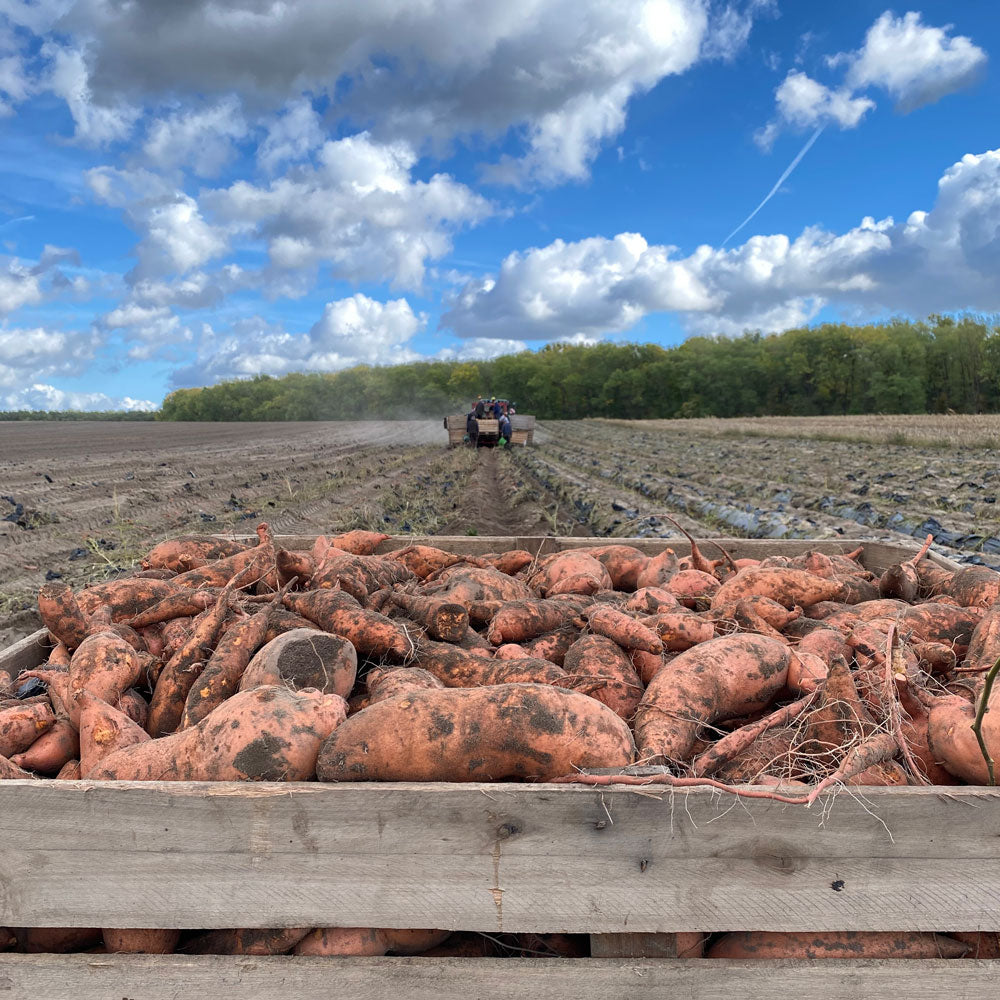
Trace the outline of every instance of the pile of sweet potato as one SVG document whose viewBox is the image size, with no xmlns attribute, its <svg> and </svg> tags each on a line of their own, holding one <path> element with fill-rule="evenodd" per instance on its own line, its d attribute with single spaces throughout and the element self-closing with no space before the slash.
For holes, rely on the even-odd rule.
<svg viewBox="0 0 1000 1000">
<path fill-rule="evenodd" d="M 375 555 L 386 536 L 362 530 L 316 541 L 310 551 L 286 550 L 260 525 L 256 546 L 203 536 L 163 542 L 150 552 L 140 573 L 73 592 L 60 582 L 43 586 L 38 607 L 53 642 L 47 664 L 14 678 L 0 674 L 0 777 L 97 780 L 550 781 L 703 784 L 794 802 L 809 802 L 831 785 L 987 783 L 990 767 L 972 729 L 985 673 L 1000 656 L 1000 573 L 978 566 L 951 573 L 919 554 L 876 578 L 853 553 L 734 560 L 664 549 L 653 557 L 622 543 L 534 556 L 522 550 L 468 557 L 421 544 Z M 305 930 L 212 932 L 183 946 L 246 953 L 356 954 L 407 953 L 442 947 L 443 931 Z M 103 931 L 110 950 L 173 951 L 178 932 Z M 1000 715 L 986 711 L 981 732 L 988 755 L 1000 757 Z M 766 946 L 765 936 L 711 946 L 729 956 Z M 32 931 L 26 950 L 61 950 L 52 931 Z M 656 767 L 623 774 L 631 764 Z"/>
</svg>

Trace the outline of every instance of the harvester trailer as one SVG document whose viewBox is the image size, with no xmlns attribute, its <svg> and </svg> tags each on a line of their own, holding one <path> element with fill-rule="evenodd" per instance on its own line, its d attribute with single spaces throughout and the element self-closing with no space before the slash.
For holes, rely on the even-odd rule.
<svg viewBox="0 0 1000 1000">
<path fill-rule="evenodd" d="M 535 417 L 531 415 L 512 413 L 507 414 L 511 424 L 511 431 L 509 439 L 503 438 L 501 431 L 501 421 L 491 416 L 476 417 L 474 408 L 470 413 L 449 415 L 444 418 L 444 427 L 449 433 L 449 448 L 464 444 L 470 447 L 496 447 L 502 439 L 512 446 L 525 446 L 532 443 L 535 421 Z M 500 404 L 508 409 L 511 403 L 507 400 L 501 399 Z M 492 400 L 488 406 L 492 407 Z"/>
</svg>

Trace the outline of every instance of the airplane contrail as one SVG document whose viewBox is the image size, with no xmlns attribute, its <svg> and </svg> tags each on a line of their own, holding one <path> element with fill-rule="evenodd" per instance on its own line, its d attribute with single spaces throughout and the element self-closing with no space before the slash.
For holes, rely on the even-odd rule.
<svg viewBox="0 0 1000 1000">
<path fill-rule="evenodd" d="M 19 217 L 12 219 L 0 224 L 0 229 L 22 222 L 35 220 L 33 215 L 27 215 L 25 216 Z"/>
<path fill-rule="evenodd" d="M 721 245 L 723 247 L 743 228 L 753 219 L 774 195 L 799 163 L 818 138 L 826 126 L 821 124 L 814 132 L 762 201 L 726 238 Z"/>
</svg>

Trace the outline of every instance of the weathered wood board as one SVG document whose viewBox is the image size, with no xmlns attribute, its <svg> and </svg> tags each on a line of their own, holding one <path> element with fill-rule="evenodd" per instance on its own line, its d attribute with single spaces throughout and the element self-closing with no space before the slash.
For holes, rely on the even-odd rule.
<svg viewBox="0 0 1000 1000">
<path fill-rule="evenodd" d="M 943 996 L 980 999 L 991 995 L 1000 972 L 999 961 L 739 961 L 588 959 L 321 958 L 200 956 L 52 955 L 0 955 L 0 995 L 37 1000 L 172 1000 L 190 997 L 233 1000 L 366 1000 L 404 997 L 408 1000 L 612 1000 L 663 1000 L 664 996 L 692 1000 L 836 1000 L 938 1000 Z"/>
</svg>

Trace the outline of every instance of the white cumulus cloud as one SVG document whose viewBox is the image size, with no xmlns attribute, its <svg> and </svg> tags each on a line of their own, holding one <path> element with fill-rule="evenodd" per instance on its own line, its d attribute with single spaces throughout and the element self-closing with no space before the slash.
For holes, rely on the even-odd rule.
<svg viewBox="0 0 1000 1000">
<path fill-rule="evenodd" d="M 60 411 L 65 410 L 90 411 L 155 411 L 160 407 L 152 401 L 128 397 L 112 397 L 100 392 L 65 391 L 45 383 L 35 383 L 28 387 L 0 395 L 0 408 L 7 410 Z"/>
</svg>

